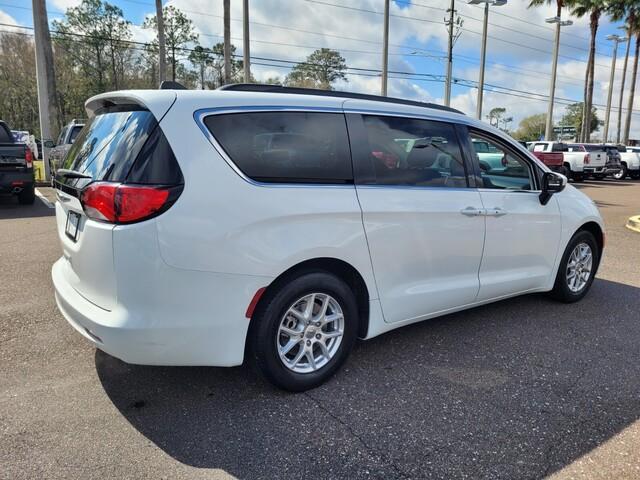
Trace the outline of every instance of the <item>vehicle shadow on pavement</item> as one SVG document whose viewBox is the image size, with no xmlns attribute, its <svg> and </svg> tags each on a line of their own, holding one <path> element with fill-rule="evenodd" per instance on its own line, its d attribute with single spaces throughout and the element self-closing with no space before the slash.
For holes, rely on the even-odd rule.
<svg viewBox="0 0 640 480">
<path fill-rule="evenodd" d="M 273 389 L 249 368 L 179 368 L 131 366 L 97 350 L 95 357 L 97 372 L 107 395 L 132 426 L 174 459 L 199 468 L 220 468 L 239 478 L 396 478 L 400 477 L 469 478 L 539 478 L 565 467 L 640 418 L 639 386 L 640 370 L 640 288 L 599 279 L 586 299 L 574 305 L 559 304 L 539 294 L 517 298 L 409 326 L 357 345 L 344 368 L 330 382 L 305 394 L 289 394 Z"/>
<path fill-rule="evenodd" d="M 49 216 L 55 216 L 55 209 L 49 208 L 42 203 L 37 197 L 33 205 L 20 205 L 16 197 L 7 195 L 0 195 L 0 220 L 8 219 L 31 218 Z"/>
</svg>

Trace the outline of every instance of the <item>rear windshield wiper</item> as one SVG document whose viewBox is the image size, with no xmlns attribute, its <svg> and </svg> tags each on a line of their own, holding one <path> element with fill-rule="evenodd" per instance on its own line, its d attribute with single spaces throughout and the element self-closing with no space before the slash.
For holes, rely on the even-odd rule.
<svg viewBox="0 0 640 480">
<path fill-rule="evenodd" d="M 64 169 L 58 169 L 56 172 L 56 176 L 59 175 L 65 178 L 78 179 L 91 179 L 94 178 L 90 175 L 85 174 L 74 170 Z"/>
</svg>

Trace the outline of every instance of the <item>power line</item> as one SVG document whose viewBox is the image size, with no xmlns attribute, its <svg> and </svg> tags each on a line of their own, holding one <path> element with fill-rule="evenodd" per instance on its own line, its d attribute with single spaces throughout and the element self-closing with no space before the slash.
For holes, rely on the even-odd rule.
<svg viewBox="0 0 640 480">
<path fill-rule="evenodd" d="M 251 25 L 256 25 L 293 31 L 367 43 L 379 45 L 382 43 L 349 37 L 282 26 L 265 23 L 251 21 Z M 367 13 L 382 15 L 383 13 L 375 10 L 336 4 L 319 0 L 301 0 L 306 2 Z M 491 39 L 519 47 L 547 54 L 546 50 L 541 49 L 491 35 L 487 35 Z M 418 21 L 437 24 L 442 22 L 423 18 L 407 17 L 391 13 L 391 17 L 414 21 Z M 520 34 L 534 37 L 547 41 L 553 40 L 526 33 L 500 25 L 493 26 L 505 29 Z M 223 18 L 219 15 L 191 10 L 184 10 L 182 12 L 208 16 L 216 18 Z M 410 45 L 390 44 L 391 46 L 429 52 L 429 50 Z M 444 9 L 406 1 L 398 0 L 400 3 L 438 10 Z M 579 58 L 566 55 L 558 55 L 563 58 L 586 64 L 587 62 Z M 123 0 L 130 3 L 153 6 L 151 3 L 133 0 Z M 590 50 L 571 45 L 563 44 L 563 46 L 587 52 Z M 223 36 L 200 32 L 201 36 L 221 38 Z M 27 10 L 31 8 L 4 4 L 0 5 Z M 463 30 L 476 35 L 482 35 L 478 32 L 464 27 Z M 350 50 L 355 53 L 375 54 L 379 52 L 371 52 Z M 598 67 L 609 69 L 609 66 L 597 63 Z M 481 21 L 468 15 L 460 15 L 474 20 Z M 143 28 L 143 25 L 131 23 L 135 26 Z M 517 19 L 517 17 L 501 14 L 510 18 Z M 55 14 L 64 15 L 60 12 L 50 11 Z M 267 43 L 269 42 L 256 40 L 257 43 Z M 536 25 L 535 23 L 523 21 L 531 25 Z M 402 53 L 392 53 L 398 57 Z M 611 55 L 601 53 L 602 57 Z M 240 22 L 242 20 L 234 19 L 232 21 Z M 283 46 L 293 46 L 288 43 Z M 351 51 L 346 49 L 340 48 L 344 51 Z M 624 69 L 615 67 L 620 71 Z M 278 44 L 276 41 L 271 43 Z"/>
<path fill-rule="evenodd" d="M 549 96 L 543 94 L 515 89 L 493 84 L 486 84 L 490 92 L 502 94 L 511 94 L 515 97 L 526 98 L 532 100 L 548 101 Z M 395 70 L 388 73 L 398 75 L 402 75 L 402 77 L 395 76 L 389 78 L 396 78 L 408 80 L 423 81 L 424 80 L 442 82 L 445 78 L 441 75 L 400 71 Z M 261 61 L 287 63 L 292 65 L 270 64 L 263 64 L 266 66 L 270 66 L 282 68 L 292 68 L 296 65 L 307 65 L 314 66 L 317 64 L 265 57 L 261 57 L 256 56 L 250 58 Z M 380 70 L 368 68 L 351 67 L 347 67 L 348 74 L 352 75 L 375 76 L 379 76 Z M 54 31 L 51 32 L 61 35 L 67 35 L 84 38 L 88 38 L 108 40 L 108 37 L 100 37 L 89 35 L 70 32 Z M 454 83 L 460 86 L 471 88 L 477 88 L 476 82 L 461 78 L 454 78 Z M 567 105 L 580 102 L 579 100 L 557 97 L 557 103 Z M 152 44 L 128 40 L 116 40 L 119 43 L 139 45 L 147 47 Z M 1 26 L 33 30 L 33 27 L 24 26 L 2 23 L 0 23 Z M 186 52 L 191 52 L 193 49 L 181 47 L 175 50 Z M 33 36 L 33 34 L 16 32 L 4 30 L 5 33 L 15 33 L 24 35 Z M 131 49 L 144 51 L 144 48 L 134 48 Z M 604 105 L 594 104 L 594 106 L 604 107 Z M 632 110 L 632 114 L 640 114 Z M 237 58 L 241 55 L 235 55 Z"/>
<path fill-rule="evenodd" d="M 380 15 L 384 13 L 374 10 L 336 4 L 320 0 L 301 0 L 306 2 L 350 10 Z M 548 51 L 541 49 L 491 35 L 488 35 L 488 38 L 518 47 L 540 52 L 548 55 Z M 411 21 L 416 21 L 437 24 L 441 24 L 441 21 L 415 17 L 410 17 L 394 14 L 390 14 L 390 17 Z M 566 55 L 559 55 L 560 57 L 586 64 L 588 62 L 579 58 Z M 482 35 L 481 33 L 464 27 L 462 27 L 462 30 L 477 35 Z M 604 68 L 609 68 L 608 66 L 596 63 L 595 65 Z M 616 68 L 616 70 L 622 70 L 617 68 Z"/>
</svg>

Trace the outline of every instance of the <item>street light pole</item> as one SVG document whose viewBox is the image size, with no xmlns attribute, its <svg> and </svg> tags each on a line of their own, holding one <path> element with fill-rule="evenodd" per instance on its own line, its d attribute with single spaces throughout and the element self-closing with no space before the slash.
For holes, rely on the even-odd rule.
<svg viewBox="0 0 640 480">
<path fill-rule="evenodd" d="M 627 40 L 627 39 L 618 35 L 610 35 L 606 37 L 608 41 L 609 40 L 614 42 L 613 54 L 608 93 L 606 110 L 604 126 L 603 141 L 606 143 L 608 140 L 608 136 L 610 116 L 612 98 L 614 78 L 615 78 L 615 71 L 617 54 L 618 44 Z"/>
<path fill-rule="evenodd" d="M 381 96 L 387 96 L 388 68 L 388 48 L 389 26 L 389 14 L 390 0 L 385 0 L 384 13 L 383 36 L 382 68 L 381 85 Z"/>
<path fill-rule="evenodd" d="M 562 26 L 568 26 L 573 24 L 571 20 L 562 21 L 560 17 L 556 16 L 545 19 L 546 23 L 556 24 L 555 36 L 553 52 L 552 71 L 550 86 L 549 102 L 545 130 L 545 140 L 550 141 L 553 129 L 553 113 L 555 94 L 555 89 L 560 37 L 560 30 Z"/>
<path fill-rule="evenodd" d="M 506 4 L 508 0 L 469 0 L 468 4 L 474 4 L 476 5 L 484 3 L 484 13 L 483 28 L 481 53 L 480 72 L 479 76 L 478 89 L 476 115 L 477 119 L 482 120 L 483 93 L 485 71 L 486 55 L 487 33 L 488 25 L 489 7 L 490 5 L 497 6 L 501 6 Z"/>
</svg>

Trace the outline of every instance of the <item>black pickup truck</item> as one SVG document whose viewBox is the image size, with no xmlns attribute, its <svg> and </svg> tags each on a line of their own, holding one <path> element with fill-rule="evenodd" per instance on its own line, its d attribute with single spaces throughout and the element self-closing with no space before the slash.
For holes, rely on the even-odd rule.
<svg viewBox="0 0 640 480">
<path fill-rule="evenodd" d="M 23 143 L 16 143 L 7 124 L 0 120 L 0 194 L 12 194 L 17 196 L 20 204 L 33 204 L 35 199 L 35 186 L 33 164 L 33 154 L 27 145 Z"/>
</svg>

